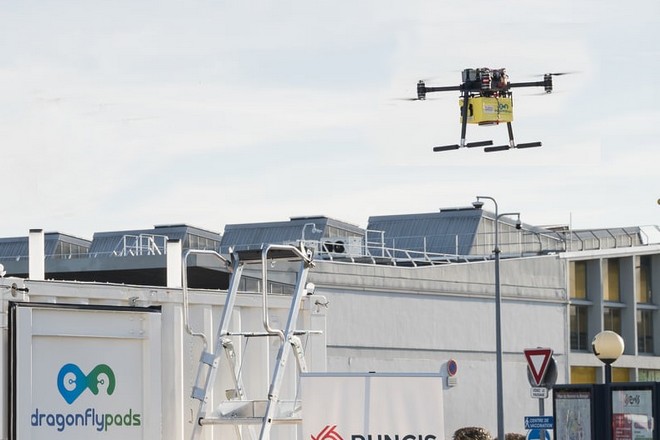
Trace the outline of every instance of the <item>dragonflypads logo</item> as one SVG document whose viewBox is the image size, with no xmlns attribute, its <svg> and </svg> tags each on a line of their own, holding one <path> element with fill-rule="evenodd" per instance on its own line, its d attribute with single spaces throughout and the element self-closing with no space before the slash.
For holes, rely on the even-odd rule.
<svg viewBox="0 0 660 440">
<path fill-rule="evenodd" d="M 60 432 L 71 429 L 82 428 L 92 428 L 99 432 L 107 431 L 112 427 L 140 427 L 142 423 L 142 414 L 130 407 L 124 411 L 109 413 L 97 407 L 89 407 L 76 411 L 44 411 L 43 408 L 36 407 L 30 418 L 32 427 L 42 428 L 51 427 Z M 117 383 L 115 374 L 111 367 L 105 364 L 98 364 L 86 375 L 79 366 L 69 363 L 61 367 L 57 376 L 57 388 L 62 398 L 71 406 L 88 388 L 95 396 L 100 394 L 102 390 L 109 396 L 113 395 Z"/>
<path fill-rule="evenodd" d="M 100 364 L 93 368 L 89 375 L 85 375 L 77 365 L 70 363 L 63 366 L 58 373 L 57 383 L 59 392 L 67 403 L 71 404 L 88 388 L 94 395 L 98 395 L 99 391 L 99 385 L 106 385 L 107 379 L 107 386 L 106 391 L 108 395 L 112 395 L 116 385 L 116 379 L 113 371 L 107 364 Z"/>
</svg>

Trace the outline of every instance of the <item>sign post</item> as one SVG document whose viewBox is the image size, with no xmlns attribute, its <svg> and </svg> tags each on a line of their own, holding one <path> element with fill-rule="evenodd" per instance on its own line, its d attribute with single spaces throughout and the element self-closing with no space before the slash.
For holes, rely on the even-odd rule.
<svg viewBox="0 0 660 440">
<path fill-rule="evenodd" d="M 529 372 L 531 372 L 534 383 L 531 385 L 541 386 L 553 353 L 553 350 L 549 348 L 538 348 L 534 349 L 529 349 L 523 350 L 528 363 Z"/>
<path fill-rule="evenodd" d="M 546 439 L 546 429 L 553 429 L 553 425 L 552 417 L 544 417 L 544 399 L 548 397 L 548 386 L 553 386 L 557 378 L 556 365 L 552 357 L 553 351 L 551 348 L 537 348 L 533 349 L 526 349 L 524 352 L 528 365 L 528 379 L 531 386 L 531 397 L 539 399 L 539 418 L 525 417 L 525 429 L 531 429 L 538 430 L 540 439 Z M 552 372 L 546 380 L 548 370 L 552 370 Z"/>
</svg>

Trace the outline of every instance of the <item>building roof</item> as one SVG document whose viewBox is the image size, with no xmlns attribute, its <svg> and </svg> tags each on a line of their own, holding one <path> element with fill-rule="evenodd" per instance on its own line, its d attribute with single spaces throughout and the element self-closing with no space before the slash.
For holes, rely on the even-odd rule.
<svg viewBox="0 0 660 440">
<path fill-rule="evenodd" d="M 475 208 L 456 208 L 429 213 L 375 216 L 369 218 L 368 227 L 370 244 L 380 232 L 386 247 L 436 253 L 470 255 L 475 236 L 479 229 L 483 211 Z"/>
<path fill-rule="evenodd" d="M 53 231 L 45 234 L 46 277 L 52 279 L 124 283 L 148 285 L 164 285 L 166 280 L 166 241 L 176 239 L 181 240 L 183 251 L 191 249 L 212 250 L 226 255 L 231 247 L 237 250 L 261 248 L 265 244 L 282 244 L 303 241 L 316 252 L 316 258 L 359 263 L 406 265 L 414 266 L 493 258 L 495 214 L 477 207 L 441 209 L 437 212 L 374 216 L 370 217 L 367 229 L 343 221 L 322 216 L 293 217 L 285 221 L 226 225 L 224 235 L 184 224 L 162 225 L 149 229 L 97 232 L 91 241 Z M 500 255 L 504 258 L 562 252 L 618 248 L 645 245 L 660 242 L 660 230 L 657 226 L 584 230 L 571 230 L 568 226 L 540 227 L 524 224 L 520 231 L 511 216 L 503 216 L 498 220 Z M 226 288 L 228 273 L 217 261 L 193 256 L 188 261 L 190 287 Z M 9 275 L 27 277 L 29 237 L 0 238 L 0 260 Z"/>
<path fill-rule="evenodd" d="M 75 258 L 83 254 L 86 254 L 91 245 L 91 241 L 70 235 L 57 232 L 46 232 L 44 236 L 45 254 L 46 258 Z M 29 244 L 29 240 L 27 236 L 19 237 L 0 238 L 0 261 L 12 260 L 13 261 L 18 261 L 28 257 Z M 61 246 L 64 245 L 74 245 L 72 246 Z"/>
<path fill-rule="evenodd" d="M 145 229 L 99 232 L 94 233 L 89 253 L 94 255 L 129 256 L 164 253 L 167 240 L 181 240 L 183 249 L 207 249 L 218 250 L 222 236 L 218 233 L 184 224 L 177 224 L 173 225 L 158 225 L 151 229 Z"/>
<path fill-rule="evenodd" d="M 568 247 L 574 250 L 583 250 L 634 246 L 642 244 L 644 239 L 640 227 L 630 227 L 626 228 L 611 228 L 580 230 L 572 230 L 566 232 L 566 240 L 570 242 Z"/>
<path fill-rule="evenodd" d="M 354 236 L 365 237 L 365 230 L 355 225 L 323 216 L 311 216 L 309 217 L 293 217 L 288 221 L 265 222 L 261 223 L 235 224 L 226 225 L 221 243 L 221 250 L 225 251 L 230 247 L 237 249 L 253 249 L 258 248 L 265 244 L 277 243 L 278 244 L 295 242 L 299 240 L 320 241 L 327 238 L 347 237 Z"/>
<path fill-rule="evenodd" d="M 44 233 L 46 259 L 45 264 L 46 277 L 50 279 L 123 283 L 142 285 L 166 285 L 166 244 L 168 240 L 181 240 L 183 250 L 193 249 L 218 250 L 221 234 L 183 224 L 156 226 L 152 229 L 102 232 L 95 233 L 92 241 L 82 239 L 59 233 Z M 28 257 L 29 237 L 16 237 L 0 239 L 0 258 L 9 276 L 28 277 Z M 191 287 L 223 289 L 227 287 L 228 275 L 224 267 L 208 264 L 192 258 L 189 267 L 189 278 Z M 68 249 L 70 253 L 68 256 L 62 252 Z"/>
</svg>

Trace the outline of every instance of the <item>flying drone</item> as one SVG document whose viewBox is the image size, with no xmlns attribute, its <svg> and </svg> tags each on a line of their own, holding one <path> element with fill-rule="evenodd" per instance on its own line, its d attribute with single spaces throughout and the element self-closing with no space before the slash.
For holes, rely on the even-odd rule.
<svg viewBox="0 0 660 440">
<path fill-rule="evenodd" d="M 543 87 L 545 93 L 551 93 L 553 89 L 553 76 L 562 75 L 566 73 L 544 73 L 542 81 L 511 83 L 505 69 L 476 68 L 476 69 L 467 68 L 462 71 L 462 84 L 455 86 L 427 87 L 424 81 L 420 80 L 417 84 L 417 100 L 425 100 L 427 93 L 453 91 L 462 92 L 459 100 L 461 129 L 460 143 L 434 147 L 432 151 L 445 151 L 458 149 L 462 147 L 484 147 L 487 152 L 536 147 L 541 147 L 542 142 L 521 143 L 515 144 L 512 126 L 513 116 L 513 96 L 512 89 L 526 87 Z M 493 140 L 466 142 L 467 124 L 490 125 L 506 122 L 507 126 L 509 143 L 505 145 L 493 146 Z"/>
</svg>

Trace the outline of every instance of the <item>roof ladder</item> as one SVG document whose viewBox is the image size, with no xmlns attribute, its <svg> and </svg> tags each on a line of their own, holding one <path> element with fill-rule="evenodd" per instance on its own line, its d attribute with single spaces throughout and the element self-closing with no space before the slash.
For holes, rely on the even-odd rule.
<svg viewBox="0 0 660 440">
<path fill-rule="evenodd" d="M 241 426 L 247 426 L 250 440 L 269 440 L 272 425 L 276 423 L 300 423 L 300 407 L 294 402 L 280 400 L 280 389 L 283 381 L 289 355 L 294 354 L 299 371 L 307 371 L 303 348 L 299 335 L 309 333 L 295 330 L 302 298 L 304 297 L 308 270 L 314 266 L 312 252 L 292 245 L 267 245 L 257 250 L 231 252 L 231 262 L 213 251 L 189 251 L 214 254 L 226 262 L 232 272 L 213 352 L 209 352 L 206 337 L 187 328 L 190 334 L 204 338 L 204 347 L 201 354 L 196 378 L 191 395 L 200 402 L 195 424 L 192 435 L 193 440 L 201 439 L 206 425 L 235 425 L 238 439 L 243 439 Z M 277 357 L 273 370 L 266 400 L 248 400 L 240 373 L 240 368 L 231 336 L 254 337 L 278 337 L 280 341 Z M 230 332 L 229 327 L 243 270 L 244 264 L 260 262 L 262 269 L 262 312 L 264 332 Z M 300 261 L 300 266 L 284 330 L 272 328 L 268 318 L 268 290 L 267 273 L 268 263 L 275 260 Z M 209 409 L 220 360 L 223 352 L 228 360 L 230 373 L 233 377 L 234 390 L 226 396 L 228 400 L 220 403 L 215 409 Z M 188 307 L 186 284 L 184 275 L 184 311 L 187 325 Z M 185 264 L 188 254 L 184 258 L 184 274 L 186 270 Z M 260 425 L 258 436 L 255 428 Z"/>
</svg>

